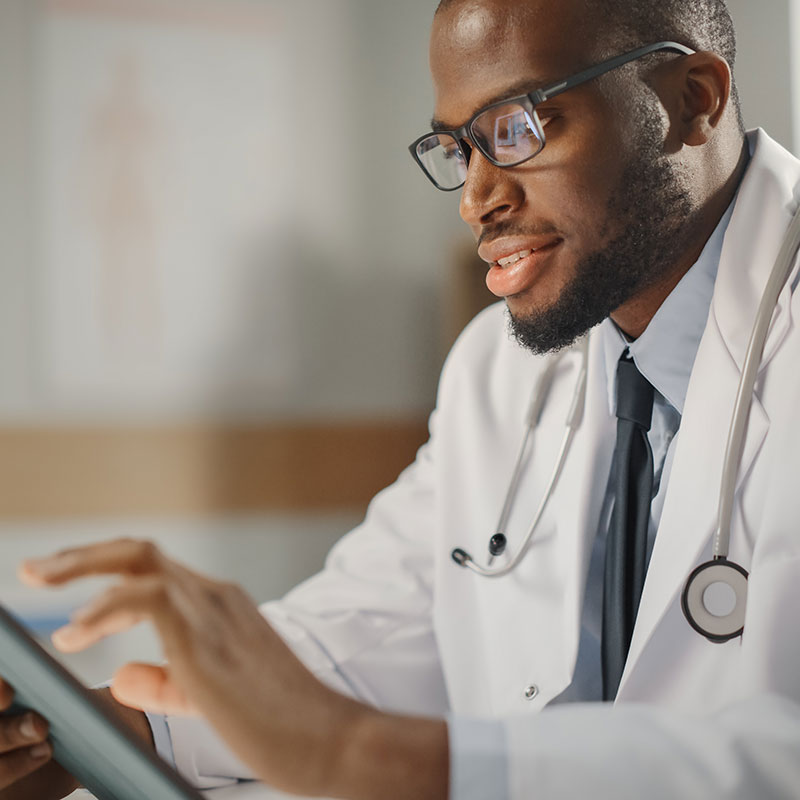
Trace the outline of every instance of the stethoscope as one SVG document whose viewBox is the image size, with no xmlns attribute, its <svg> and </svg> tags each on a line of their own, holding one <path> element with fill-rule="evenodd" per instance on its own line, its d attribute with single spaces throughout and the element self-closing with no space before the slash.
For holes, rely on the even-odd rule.
<svg viewBox="0 0 800 800">
<path fill-rule="evenodd" d="M 513 571 L 523 559 L 547 504 L 553 493 L 584 411 L 588 362 L 588 335 L 571 348 L 556 355 L 548 363 L 535 383 L 526 417 L 524 434 L 497 526 L 489 542 L 489 561 L 486 567 L 477 564 L 466 550 L 455 548 L 450 555 L 457 564 L 485 577 L 501 577 Z M 696 567 L 688 577 L 681 596 L 681 608 L 691 627 L 712 642 L 721 643 L 742 635 L 746 608 L 748 571 L 728 558 L 731 522 L 737 477 L 755 385 L 772 316 L 780 294 L 791 272 L 800 247 L 800 208 L 792 220 L 762 295 L 746 351 L 727 440 L 719 497 L 712 558 Z M 493 567 L 494 560 L 505 552 L 507 545 L 506 528 L 533 431 L 536 427 L 559 363 L 576 348 L 581 358 L 565 425 L 565 429 L 554 467 L 532 522 L 516 553 L 503 566 Z"/>
</svg>

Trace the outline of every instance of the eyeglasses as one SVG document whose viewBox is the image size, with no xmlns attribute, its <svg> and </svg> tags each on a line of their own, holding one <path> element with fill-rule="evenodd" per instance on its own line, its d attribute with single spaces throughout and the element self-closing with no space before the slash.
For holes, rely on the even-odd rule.
<svg viewBox="0 0 800 800">
<path fill-rule="evenodd" d="M 537 105 L 562 93 L 619 67 L 657 51 L 673 51 L 686 55 L 694 54 L 694 50 L 677 42 L 665 41 L 644 46 L 592 66 L 556 83 L 524 95 L 500 101 L 480 110 L 463 126 L 455 130 L 440 130 L 423 135 L 410 145 L 409 149 L 414 159 L 426 175 L 437 188 L 444 191 L 455 191 L 465 183 L 471 150 L 476 147 L 488 161 L 499 167 L 515 167 L 534 157 L 545 147 L 544 128 L 536 110 Z"/>
</svg>

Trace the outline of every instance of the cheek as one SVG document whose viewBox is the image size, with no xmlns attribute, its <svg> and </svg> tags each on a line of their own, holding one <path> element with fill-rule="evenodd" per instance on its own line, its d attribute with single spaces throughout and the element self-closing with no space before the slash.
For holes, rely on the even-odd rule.
<svg viewBox="0 0 800 800">
<path fill-rule="evenodd" d="M 624 167 L 624 153 L 618 148 L 611 148 L 600 142 L 597 130 L 579 131 L 559 137 L 550 147 L 550 142 L 530 166 L 524 164 L 519 178 L 525 187 L 526 201 L 533 216 L 546 216 L 567 239 L 575 250 L 596 249 L 613 234 L 609 211 L 609 201 L 619 185 Z"/>
</svg>

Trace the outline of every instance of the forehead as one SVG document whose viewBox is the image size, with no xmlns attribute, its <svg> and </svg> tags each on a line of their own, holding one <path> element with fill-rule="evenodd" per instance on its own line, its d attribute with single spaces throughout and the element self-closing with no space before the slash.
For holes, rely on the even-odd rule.
<svg viewBox="0 0 800 800">
<path fill-rule="evenodd" d="M 507 93 L 509 87 L 537 84 L 559 79 L 588 64 L 598 38 L 580 7 L 585 5 L 575 0 L 459 0 L 436 15 L 433 26 L 430 47 L 430 62 L 435 94 L 435 118 L 454 126 L 462 123 L 481 107 Z"/>
</svg>

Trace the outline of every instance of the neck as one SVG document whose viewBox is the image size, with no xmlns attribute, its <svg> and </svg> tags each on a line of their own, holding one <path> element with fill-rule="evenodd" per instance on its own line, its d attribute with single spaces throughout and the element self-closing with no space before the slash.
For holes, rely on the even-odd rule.
<svg viewBox="0 0 800 800">
<path fill-rule="evenodd" d="M 734 165 L 728 172 L 727 177 L 708 195 L 708 199 L 698 210 L 696 232 L 676 265 L 662 279 L 647 287 L 617 309 L 609 316 L 629 339 L 634 340 L 642 334 L 661 305 L 686 273 L 699 258 L 705 246 L 734 197 L 745 170 L 749 157 L 748 143 L 744 139 Z"/>
</svg>

